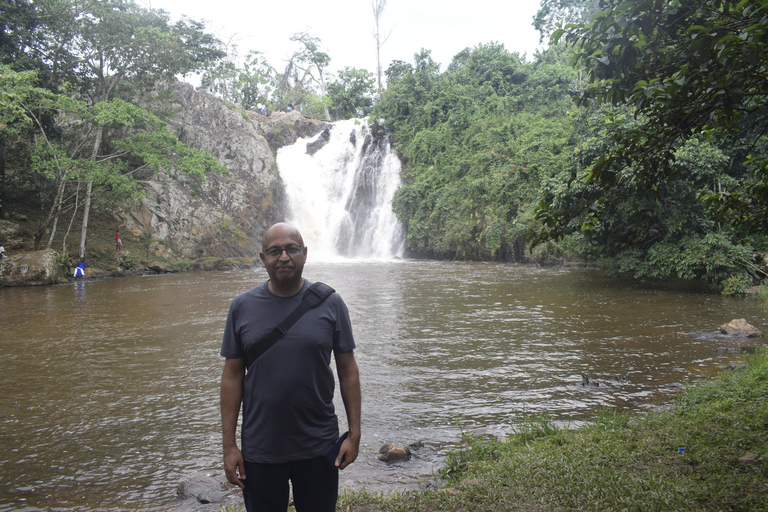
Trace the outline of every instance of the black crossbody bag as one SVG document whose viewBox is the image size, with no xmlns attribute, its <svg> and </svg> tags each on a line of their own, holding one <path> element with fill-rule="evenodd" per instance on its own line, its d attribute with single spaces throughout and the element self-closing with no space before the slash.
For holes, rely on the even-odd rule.
<svg viewBox="0 0 768 512">
<path fill-rule="evenodd" d="M 307 289 L 302 298 L 302 302 L 281 322 L 267 335 L 252 346 L 250 350 L 246 353 L 246 368 L 250 368 L 254 361 L 275 344 L 287 331 L 296 321 L 308 311 L 321 303 L 336 290 L 325 284 L 320 282 L 316 282 Z"/>
</svg>

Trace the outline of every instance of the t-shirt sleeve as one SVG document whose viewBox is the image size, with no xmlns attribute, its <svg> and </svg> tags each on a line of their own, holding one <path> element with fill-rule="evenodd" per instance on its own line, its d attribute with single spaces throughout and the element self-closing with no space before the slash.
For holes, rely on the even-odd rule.
<svg viewBox="0 0 768 512">
<path fill-rule="evenodd" d="M 242 344 L 240 340 L 236 326 L 236 305 L 234 300 L 231 305 L 228 313 L 224 331 L 222 345 L 220 353 L 221 357 L 236 359 L 245 357 L 242 349 Z"/>
<path fill-rule="evenodd" d="M 356 346 L 352 330 L 351 322 L 348 309 L 341 297 L 337 295 L 338 299 L 334 305 L 336 316 L 336 331 L 334 334 L 334 343 L 333 347 L 335 351 L 344 352 L 348 352 L 354 350 Z"/>
</svg>

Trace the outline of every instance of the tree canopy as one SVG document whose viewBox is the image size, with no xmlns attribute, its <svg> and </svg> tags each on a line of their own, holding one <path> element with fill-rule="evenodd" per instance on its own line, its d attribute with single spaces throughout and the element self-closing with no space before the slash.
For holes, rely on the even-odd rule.
<svg viewBox="0 0 768 512">
<path fill-rule="evenodd" d="M 676 154 L 688 141 L 701 137 L 728 149 L 731 156 L 729 178 L 710 183 L 701 197 L 710 208 L 710 213 L 744 234 L 763 233 L 768 222 L 768 160 L 765 152 L 768 118 L 768 0 L 659 0 L 652 2 L 633 0 L 603 0 L 602 9 L 589 23 L 566 25 L 553 33 L 553 42 L 564 40 L 575 49 L 574 64 L 586 70 L 589 81 L 581 97 L 581 103 L 628 104 L 634 106 L 634 114 L 641 122 L 630 128 L 612 133 L 613 147 L 589 164 L 588 179 L 604 188 L 614 187 L 622 180 L 622 169 L 635 168 L 634 180 L 637 187 L 649 193 L 657 193 L 665 182 L 677 179 Z M 594 209 L 604 198 L 584 202 L 583 207 Z M 548 216 L 547 221 L 557 231 L 564 226 Z"/>
<path fill-rule="evenodd" d="M 396 194 L 393 204 L 398 217 L 407 226 L 407 246 L 416 254 L 442 258 L 511 259 L 522 257 L 525 245 L 524 233 L 526 212 L 535 198 L 541 180 L 558 172 L 564 165 L 571 132 L 571 120 L 566 114 L 571 107 L 569 92 L 572 72 L 563 53 L 553 52 L 530 64 L 499 44 L 491 43 L 466 49 L 456 55 L 446 71 L 442 73 L 426 49 L 415 55 L 413 65 L 396 60 L 386 71 L 388 82 L 384 97 L 375 108 L 376 117 L 384 118 L 395 134 L 396 147 L 406 163 L 403 186 Z"/>
</svg>

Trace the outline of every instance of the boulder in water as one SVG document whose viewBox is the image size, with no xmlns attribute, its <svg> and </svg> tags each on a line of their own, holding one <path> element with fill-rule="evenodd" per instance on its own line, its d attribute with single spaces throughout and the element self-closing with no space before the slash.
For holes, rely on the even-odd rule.
<svg viewBox="0 0 768 512">
<path fill-rule="evenodd" d="M 762 337 L 763 333 L 758 329 L 747 322 L 743 319 L 735 319 L 728 323 L 721 326 L 720 329 L 721 334 L 745 337 L 749 338 L 756 337 Z"/>
<path fill-rule="evenodd" d="M 410 448 L 400 443 L 390 442 L 390 443 L 383 445 L 379 451 L 378 459 L 385 462 L 404 461 L 410 460 L 411 455 Z"/>
</svg>

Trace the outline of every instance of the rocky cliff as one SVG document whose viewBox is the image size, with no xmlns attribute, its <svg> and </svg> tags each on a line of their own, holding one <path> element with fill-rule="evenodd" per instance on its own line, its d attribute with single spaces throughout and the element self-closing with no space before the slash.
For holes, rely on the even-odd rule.
<svg viewBox="0 0 768 512">
<path fill-rule="evenodd" d="M 161 109 L 168 114 L 169 128 L 189 146 L 212 153 L 229 170 L 229 174 L 220 176 L 210 175 L 205 182 L 177 180 L 164 171 L 146 182 L 147 196 L 139 207 L 121 214 L 121 223 L 135 235 L 151 238 L 149 252 L 157 257 L 171 259 L 182 257 L 192 259 L 210 256 L 226 257 L 255 256 L 258 252 L 262 232 L 269 225 L 283 218 L 281 185 L 275 159 L 276 150 L 283 145 L 291 144 L 301 137 L 309 137 L 321 131 L 326 124 L 322 121 L 304 118 L 299 112 L 284 113 L 276 112 L 268 117 L 232 108 L 207 93 L 199 92 L 187 83 L 176 83 L 161 92 L 150 106 Z"/>
</svg>

